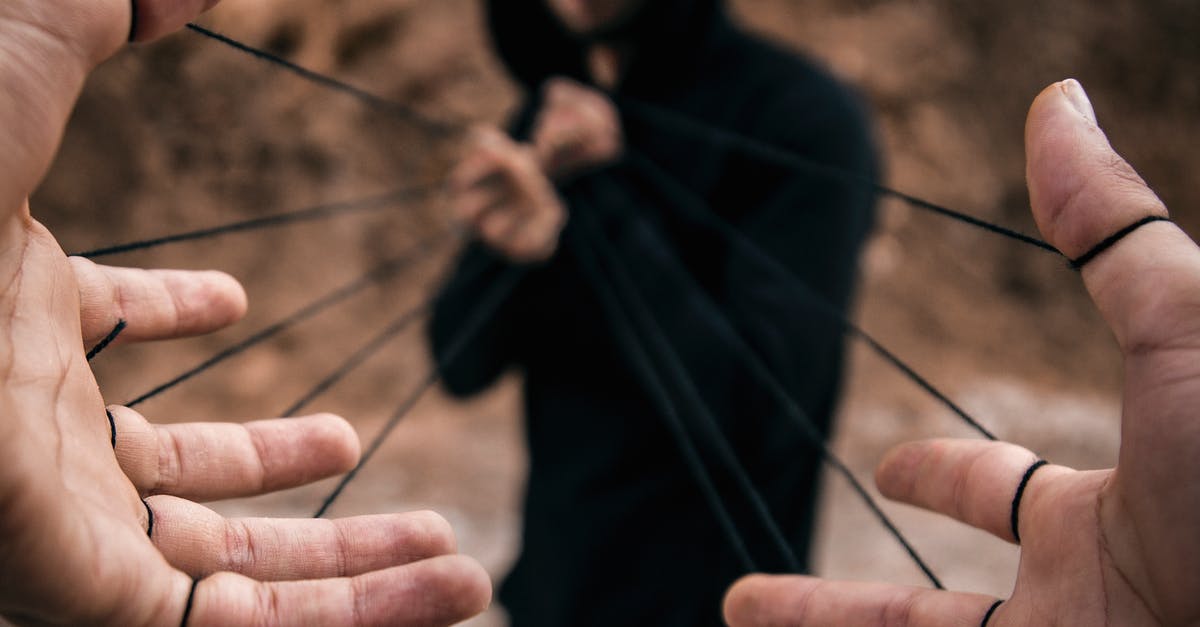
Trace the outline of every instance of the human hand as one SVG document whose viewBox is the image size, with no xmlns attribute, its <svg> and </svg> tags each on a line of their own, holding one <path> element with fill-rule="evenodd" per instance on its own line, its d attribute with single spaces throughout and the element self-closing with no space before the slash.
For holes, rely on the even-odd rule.
<svg viewBox="0 0 1200 627">
<path fill-rule="evenodd" d="M 1082 268 L 1082 278 L 1122 349 L 1125 369 L 1122 442 L 1116 469 L 1083 473 L 1053 465 L 1040 468 L 1029 479 L 1015 512 L 1022 554 L 1013 594 L 984 619 L 995 600 L 982 595 L 918 589 L 879 584 L 826 582 L 816 578 L 751 576 L 737 583 L 726 596 L 725 615 L 733 626 L 840 625 L 1002 626 L 1193 625 L 1200 623 L 1200 436 L 1196 413 L 1200 400 L 1200 250 L 1182 231 L 1167 222 L 1152 222 L 1133 231 Z M 1090 103 L 1077 83 L 1068 80 L 1044 90 L 1032 106 L 1026 131 L 1029 183 L 1034 214 L 1043 236 L 1074 260 L 1110 236 L 1148 216 L 1166 216 L 1166 209 L 1127 163 L 1114 152 L 1096 124 Z M 1013 542 L 1012 507 L 1017 488 L 1037 456 L 1015 444 L 937 440 L 899 446 L 887 455 L 877 471 L 876 482 L 886 496 L 944 514 Z"/>
<path fill-rule="evenodd" d="M 611 162 L 618 158 L 623 149 L 623 137 L 619 114 L 613 104 L 603 93 L 565 78 L 554 78 L 547 82 L 544 94 L 544 104 L 536 118 L 532 138 L 535 151 L 544 170 L 553 179 L 565 178 L 590 168 Z"/>
<path fill-rule="evenodd" d="M 527 263 L 547 260 L 556 250 L 559 235 L 566 221 L 566 210 L 552 183 L 544 172 L 533 149 L 515 142 L 498 130 L 481 126 L 472 133 L 467 154 L 450 175 L 448 185 L 450 203 L 457 219 L 472 228 L 485 243 L 514 261 Z"/>
<path fill-rule="evenodd" d="M 491 594 L 485 572 L 472 560 L 452 555 L 454 539 L 444 521 L 428 513 L 334 521 L 225 520 L 191 501 L 255 494 L 301 484 L 349 469 L 358 458 L 358 441 L 345 421 L 331 416 L 254 423 L 152 426 L 132 410 L 112 407 L 111 424 L 82 347 L 108 333 L 119 317 L 130 322 L 124 340 L 163 338 L 207 331 L 238 319 L 246 304 L 238 284 L 220 274 L 117 270 L 66 257 L 49 232 L 31 218 L 27 199 L 49 164 L 83 80 L 93 66 L 119 48 L 129 33 L 130 5 L 126 0 L 9 1 L 0 5 L 0 253 L 0 458 L 0 615 L 16 624 L 179 625 L 189 607 L 188 625 L 289 624 L 354 625 L 430 625 L 454 623 L 482 610 Z M 177 27 L 214 2 L 201 0 L 140 0 L 138 39 L 148 39 Z"/>
</svg>

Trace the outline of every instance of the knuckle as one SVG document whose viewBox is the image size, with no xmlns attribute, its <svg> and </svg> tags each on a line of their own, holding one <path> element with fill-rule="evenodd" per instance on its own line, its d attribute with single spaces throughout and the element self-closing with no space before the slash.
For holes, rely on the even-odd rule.
<svg viewBox="0 0 1200 627">
<path fill-rule="evenodd" d="M 260 583 L 256 585 L 257 592 L 255 599 L 256 610 L 253 614 L 255 618 L 253 624 L 257 627 L 283 627 L 283 607 L 277 587 L 266 583 Z"/>
<path fill-rule="evenodd" d="M 898 594 L 888 600 L 881 608 L 878 624 L 887 627 L 910 627 L 913 623 L 916 595 Z"/>
<path fill-rule="evenodd" d="M 224 546 L 224 559 L 222 565 L 222 570 L 241 574 L 248 572 L 256 560 L 254 541 L 252 534 L 244 522 L 236 520 L 228 520 L 225 525 L 223 542 Z"/>
<path fill-rule="evenodd" d="M 334 557 L 336 564 L 336 573 L 340 576 L 347 576 L 352 553 L 355 542 L 353 537 L 346 525 L 337 521 L 329 521 L 327 524 L 331 526 L 336 539 L 334 551 Z"/>
<path fill-rule="evenodd" d="M 179 438 L 169 429 L 159 428 L 156 432 L 158 443 L 158 455 L 157 472 L 150 491 L 153 494 L 170 492 L 178 485 L 184 472 L 183 463 L 184 452 Z"/>
<path fill-rule="evenodd" d="M 350 579 L 349 587 L 351 615 L 351 625 L 364 625 L 369 624 L 367 618 L 370 614 L 371 607 L 374 602 L 366 581 L 362 578 L 356 577 Z"/>
<path fill-rule="evenodd" d="M 247 483 L 253 486 L 259 491 L 267 490 L 269 478 L 272 473 L 267 461 L 270 457 L 270 444 L 264 431 L 259 429 L 247 428 L 246 432 L 254 450 L 253 463 Z"/>
<path fill-rule="evenodd" d="M 1103 180 L 1121 187 L 1127 187 L 1133 189 L 1142 189 L 1147 187 L 1144 180 L 1127 161 L 1115 153 L 1108 153 L 1101 163 L 1100 170 Z"/>
</svg>

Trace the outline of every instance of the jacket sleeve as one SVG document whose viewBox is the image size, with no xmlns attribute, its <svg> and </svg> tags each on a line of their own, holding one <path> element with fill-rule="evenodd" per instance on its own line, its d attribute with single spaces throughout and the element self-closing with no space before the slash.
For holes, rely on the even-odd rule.
<svg viewBox="0 0 1200 627">
<path fill-rule="evenodd" d="M 529 276 L 524 277 L 501 307 L 455 355 L 448 355 L 448 349 L 456 340 L 465 321 L 472 315 L 477 297 L 486 290 L 487 286 L 509 267 L 508 263 L 480 243 L 471 243 L 462 253 L 452 274 L 435 299 L 428 333 L 433 353 L 447 390 L 455 396 L 464 397 L 476 394 L 494 383 L 508 367 L 520 361 L 519 351 L 525 334 L 523 303 L 529 289 Z"/>
</svg>

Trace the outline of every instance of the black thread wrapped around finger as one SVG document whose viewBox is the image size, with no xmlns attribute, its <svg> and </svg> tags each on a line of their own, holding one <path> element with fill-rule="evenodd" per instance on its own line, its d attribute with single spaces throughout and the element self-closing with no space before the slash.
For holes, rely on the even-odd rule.
<svg viewBox="0 0 1200 627">
<path fill-rule="evenodd" d="M 106 409 L 106 413 L 110 429 L 110 439 L 112 447 L 115 452 L 117 441 L 117 432 L 115 424 L 115 419 L 111 411 Z"/>
<path fill-rule="evenodd" d="M 1172 222 L 1169 218 L 1162 216 L 1147 216 L 1107 237 L 1081 256 L 1070 260 L 1070 267 L 1076 271 L 1080 270 L 1098 256 L 1141 227 L 1154 222 Z"/>
<path fill-rule="evenodd" d="M 1027 469 L 1022 478 L 1018 486 L 1012 502 L 1010 518 L 1011 524 L 1011 530 L 1016 543 L 1020 545 L 1019 522 L 1019 514 L 1020 506 L 1023 496 L 1028 484 L 1037 470 L 1049 464 L 1044 460 L 1038 460 Z"/>
<path fill-rule="evenodd" d="M 155 519 L 153 510 L 144 498 L 142 502 L 148 517 L 146 534 L 148 538 L 153 539 L 153 534 Z"/>
<path fill-rule="evenodd" d="M 980 625 L 980 627 L 987 627 L 990 620 L 1004 601 L 1002 600 L 997 600 L 989 607 L 984 616 Z"/>
<path fill-rule="evenodd" d="M 86 359 L 89 363 L 94 359 L 110 345 L 114 342 L 117 338 L 127 327 L 127 321 L 123 319 L 119 319 L 117 323 L 109 334 L 91 349 L 86 355 Z"/>
<path fill-rule="evenodd" d="M 132 43 L 135 42 L 139 25 L 138 0 L 131 0 L 131 9 L 130 28 L 128 36 L 128 42 Z"/>
<path fill-rule="evenodd" d="M 194 604 L 197 588 L 203 579 L 198 578 L 193 580 L 185 605 L 180 625 L 180 627 L 187 627 Z"/>
</svg>

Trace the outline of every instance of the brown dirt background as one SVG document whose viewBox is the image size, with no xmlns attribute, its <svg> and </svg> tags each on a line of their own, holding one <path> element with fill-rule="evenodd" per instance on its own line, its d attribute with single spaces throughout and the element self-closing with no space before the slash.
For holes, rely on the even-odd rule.
<svg viewBox="0 0 1200 627">
<path fill-rule="evenodd" d="M 1134 1 L 736 0 L 734 13 L 751 28 L 822 59 L 871 100 L 893 185 L 993 221 L 1033 232 L 1023 180 L 1022 128 L 1026 106 L 1043 86 L 1071 75 L 1083 81 L 1111 138 L 1194 234 L 1200 226 L 1194 138 L 1200 137 L 1200 6 L 1191 0 Z M 83 94 L 56 166 L 35 199 L 35 211 L 70 251 L 185 230 L 336 200 L 357 198 L 442 174 L 455 150 L 351 101 L 191 35 L 125 51 L 100 69 Z M 1056 258 L 887 201 L 864 261 L 858 320 L 1002 436 L 1062 463 L 1088 468 L 1111 465 L 1118 445 L 1120 363 L 1111 338 L 1073 275 Z M 204 23 L 440 117 L 500 121 L 519 97 L 488 52 L 475 0 L 228 0 Z M 524 454 L 519 429 L 519 391 L 515 377 L 467 405 L 428 394 L 332 512 L 339 516 L 434 507 L 456 524 L 463 552 L 477 556 L 500 578 L 515 556 Z M 389 212 L 180 245 L 119 258 L 120 265 L 223 269 L 244 281 L 251 299 L 250 315 L 233 328 L 210 337 L 112 350 L 95 367 L 109 402 L 130 398 L 297 307 L 445 223 L 435 202 Z M 418 268 L 143 406 L 152 420 L 239 420 L 275 415 L 391 317 L 428 294 L 450 250 Z M 886 448 L 905 439 L 969 433 L 892 369 L 855 345 L 836 446 L 863 478 Z M 922 583 L 918 573 L 838 478 L 830 478 L 822 512 L 818 570 L 831 576 Z M 902 506 L 887 507 L 949 586 L 1006 595 L 1017 552 L 982 534 Z M 423 336 L 415 328 L 315 405 L 348 417 L 367 440 L 377 432 L 400 398 L 429 368 Z M 215 507 L 231 515 L 310 515 L 331 483 Z M 495 609 L 472 624 L 504 625 L 503 613 Z"/>
</svg>

